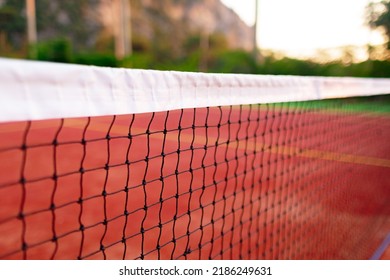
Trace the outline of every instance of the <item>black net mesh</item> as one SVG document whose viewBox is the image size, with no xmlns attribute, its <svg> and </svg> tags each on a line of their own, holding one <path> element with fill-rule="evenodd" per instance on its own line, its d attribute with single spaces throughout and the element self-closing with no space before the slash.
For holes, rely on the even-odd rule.
<svg viewBox="0 0 390 280">
<path fill-rule="evenodd" d="M 368 259 L 390 230 L 390 144 L 389 96 L 379 98 L 362 98 L 309 102 L 200 108 L 132 115 L 6 123 L 0 124 L 0 258 L 5 259 Z"/>
</svg>

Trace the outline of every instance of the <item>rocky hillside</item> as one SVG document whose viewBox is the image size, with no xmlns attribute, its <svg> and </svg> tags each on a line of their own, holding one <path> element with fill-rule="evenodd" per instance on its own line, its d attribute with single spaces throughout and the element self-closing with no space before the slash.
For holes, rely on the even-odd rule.
<svg viewBox="0 0 390 280">
<path fill-rule="evenodd" d="M 219 0 L 165 0 L 161 1 L 151 0 L 131 0 L 132 29 L 133 37 L 137 40 L 153 42 L 153 43 L 172 44 L 174 49 L 180 49 L 180 47 L 189 36 L 200 36 L 216 34 L 222 35 L 226 38 L 229 48 L 251 49 L 253 45 L 252 34 L 252 28 L 247 26 L 238 16 L 236 13 L 227 7 Z M 102 22 L 108 34 L 112 28 L 113 22 L 118 19 L 112 14 L 112 8 L 108 2 L 103 3 L 100 8 Z"/>
<path fill-rule="evenodd" d="M 155 50 L 151 48 L 158 48 L 158 52 L 164 49 L 166 53 L 185 54 L 189 44 L 192 50 L 200 46 L 203 40 L 211 44 L 213 38 L 215 43 L 226 48 L 243 49 L 249 50 L 252 46 L 252 28 L 247 26 L 232 10 L 223 5 L 220 0 L 131 0 L 131 19 L 133 44 L 140 49 Z M 116 0 L 36 0 L 36 10 L 38 37 L 40 43 L 54 39 L 65 38 L 71 42 L 74 52 L 95 50 L 105 52 L 112 51 L 114 26 L 118 26 L 118 9 L 115 13 L 115 4 L 120 2 Z M 15 47 L 21 47 L 25 41 L 26 35 L 25 0 L 0 0 L 0 34 L 7 43 Z"/>
</svg>

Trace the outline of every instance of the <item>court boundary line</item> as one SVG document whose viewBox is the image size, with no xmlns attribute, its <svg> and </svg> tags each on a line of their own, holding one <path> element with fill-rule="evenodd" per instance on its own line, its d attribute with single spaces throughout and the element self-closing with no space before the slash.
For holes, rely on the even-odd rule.
<svg viewBox="0 0 390 280">
<path fill-rule="evenodd" d="M 292 146 L 284 146 L 284 150 L 274 146 L 270 146 L 267 152 L 275 154 L 281 154 L 309 158 L 326 160 L 331 161 L 373 166 L 390 168 L 390 159 L 367 156 L 363 156 L 343 153 L 313 149 L 302 149 Z M 76 129 L 84 129 L 85 125 L 85 121 L 73 119 L 64 123 L 64 127 Z M 123 135 L 122 130 L 128 130 L 129 128 L 123 125 L 115 125 L 111 130 L 112 133 L 117 133 Z M 192 135 L 185 132 L 181 134 L 181 141 L 185 141 L 187 143 L 191 143 L 192 139 Z M 248 147 L 257 147 L 256 152 L 260 152 L 262 147 L 268 144 L 266 143 L 257 143 L 257 146 L 251 140 Z M 94 127 L 87 128 L 92 131 L 101 132 L 107 132 L 107 129 Z M 132 128 L 132 132 L 135 134 L 141 134 L 145 133 L 145 130 L 138 128 Z M 197 135 L 195 143 L 199 141 L 205 142 L 206 137 Z M 166 135 L 166 140 L 171 141 L 177 141 L 177 136 L 170 137 L 170 135 Z M 52 127 L 51 125 L 41 125 L 35 128 L 38 129 L 44 129 Z M 217 138 L 216 137 L 208 136 L 208 142 L 215 142 Z M 151 134 L 150 138 L 160 138 L 159 134 Z M 236 142 L 231 142 L 230 147 L 236 148 Z M 238 143 L 238 149 L 244 149 L 244 147 L 240 147 L 240 143 Z M 0 131 L 0 133 L 9 132 L 5 129 L 4 131 Z M 96 122 L 102 124 L 104 123 L 98 122 Z"/>
<path fill-rule="evenodd" d="M 312 149 L 302 149 L 292 146 L 286 146 L 282 149 L 279 148 L 281 147 L 272 146 L 266 151 L 275 154 L 279 154 L 325 160 L 331 161 L 364 165 L 381 167 L 390 168 L 390 160 L 382 158 L 375 157 L 354 155 L 350 154 L 327 151 Z M 254 141 L 250 141 L 247 148 L 256 147 L 256 152 L 260 152 L 262 147 L 263 147 L 268 143 L 261 143 L 259 142 L 255 145 Z M 181 134 L 180 140 L 188 143 L 192 143 L 192 134 L 182 133 Z M 128 127 L 123 125 L 115 125 L 111 130 L 111 132 L 118 133 L 117 129 L 123 130 L 128 129 Z M 167 134 L 164 140 L 171 141 L 178 141 L 177 136 L 171 136 Z M 132 133 L 139 134 L 145 133 L 145 130 L 138 128 L 132 128 Z M 196 140 L 194 143 L 206 140 L 206 137 L 197 135 L 195 138 Z M 76 120 L 71 123 L 76 126 L 68 126 L 79 129 L 82 126 L 76 127 L 82 123 Z M 107 130 L 102 128 L 100 129 L 93 127 L 89 127 L 89 129 L 99 132 L 106 132 Z M 211 143 L 215 142 L 218 138 L 208 135 L 208 142 Z M 164 135 L 161 132 L 161 136 L 158 134 L 150 134 L 151 138 L 160 138 Z M 236 142 L 230 142 L 230 148 L 236 148 Z M 238 145 L 238 149 L 245 149 L 245 147 L 240 147 L 241 141 Z M 84 121 L 82 128 L 85 127 Z"/>
<path fill-rule="evenodd" d="M 371 260 L 380 260 L 381 258 L 389 247 L 390 247 L 390 231 L 388 234 L 376 250 L 370 259 Z"/>
</svg>

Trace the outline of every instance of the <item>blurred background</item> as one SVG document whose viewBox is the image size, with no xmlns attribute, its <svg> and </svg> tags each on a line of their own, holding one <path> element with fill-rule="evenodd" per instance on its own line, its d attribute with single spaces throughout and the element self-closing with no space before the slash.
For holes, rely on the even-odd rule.
<svg viewBox="0 0 390 280">
<path fill-rule="evenodd" d="M 207 72 L 335 76 L 390 77 L 390 1 L 340 0 L 166 0 L 0 0 L 0 56 L 7 57 L 114 67 Z"/>
</svg>

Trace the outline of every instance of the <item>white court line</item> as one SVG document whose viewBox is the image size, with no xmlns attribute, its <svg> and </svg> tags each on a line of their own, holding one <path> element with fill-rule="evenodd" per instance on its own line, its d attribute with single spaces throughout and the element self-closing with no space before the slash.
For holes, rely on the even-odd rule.
<svg viewBox="0 0 390 280">
<path fill-rule="evenodd" d="M 379 260 L 385 252 L 390 246 L 390 232 L 381 244 L 377 249 L 370 259 L 371 260 Z"/>
</svg>

